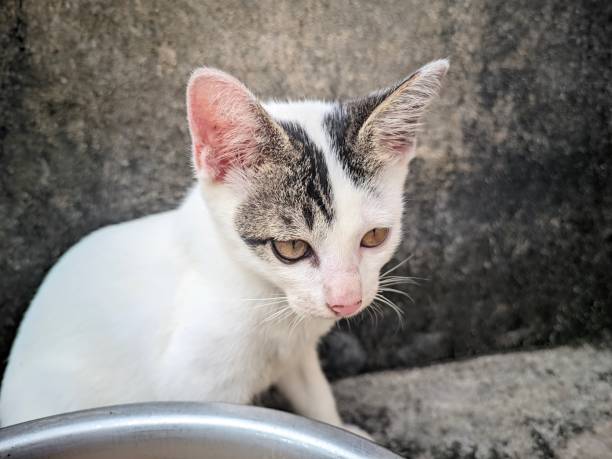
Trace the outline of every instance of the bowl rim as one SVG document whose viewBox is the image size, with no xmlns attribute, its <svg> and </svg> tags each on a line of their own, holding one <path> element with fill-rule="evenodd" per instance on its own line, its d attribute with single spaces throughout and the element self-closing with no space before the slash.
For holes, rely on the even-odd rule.
<svg viewBox="0 0 612 459">
<path fill-rule="evenodd" d="M 16 457 L 34 451 L 59 451 L 63 448 L 73 448 L 92 444 L 112 438 L 116 442 L 129 442 L 137 437 L 139 441 L 149 441 L 163 437 L 167 439 L 174 435 L 178 441 L 188 441 L 184 432 L 196 433 L 193 438 L 202 441 L 204 437 L 214 435 L 232 440 L 249 440 L 268 447 L 275 444 L 282 448 L 292 447 L 320 453 L 325 457 L 335 457 L 344 459 L 371 458 L 391 459 L 400 457 L 388 450 L 364 438 L 340 428 L 293 414 L 263 407 L 211 402 L 149 402 L 102 407 L 56 415 L 5 427 L 0 429 L 0 457 Z"/>
</svg>

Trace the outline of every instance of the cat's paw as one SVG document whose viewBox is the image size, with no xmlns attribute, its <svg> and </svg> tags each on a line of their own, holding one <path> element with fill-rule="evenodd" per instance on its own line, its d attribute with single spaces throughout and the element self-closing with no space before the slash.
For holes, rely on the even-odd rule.
<svg viewBox="0 0 612 459">
<path fill-rule="evenodd" d="M 355 425 L 349 424 L 344 424 L 342 427 L 346 430 L 358 435 L 371 441 L 375 440 L 365 431 L 359 427 Z"/>
</svg>

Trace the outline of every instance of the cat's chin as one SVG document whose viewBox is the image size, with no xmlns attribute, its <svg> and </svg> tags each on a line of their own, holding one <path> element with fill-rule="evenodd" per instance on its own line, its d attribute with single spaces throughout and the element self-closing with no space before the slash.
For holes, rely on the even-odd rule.
<svg viewBox="0 0 612 459">
<path fill-rule="evenodd" d="M 307 308 L 295 308 L 294 310 L 296 315 L 306 320 L 316 321 L 320 321 L 333 322 L 338 320 L 343 317 L 337 316 L 333 311 L 328 308 L 323 309 Z"/>
<path fill-rule="evenodd" d="M 354 312 L 349 314 L 343 315 L 336 315 L 334 316 L 334 320 L 338 321 L 342 319 L 350 319 L 355 317 L 361 314 L 366 308 L 367 307 L 361 307 Z"/>
</svg>

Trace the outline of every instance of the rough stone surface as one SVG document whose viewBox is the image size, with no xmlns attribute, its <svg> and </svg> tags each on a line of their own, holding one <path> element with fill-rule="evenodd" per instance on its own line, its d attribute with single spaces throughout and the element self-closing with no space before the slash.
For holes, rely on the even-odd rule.
<svg viewBox="0 0 612 459">
<path fill-rule="evenodd" d="M 363 370 L 367 362 L 367 355 L 359 341 L 353 334 L 347 333 L 340 330 L 332 330 L 325 340 L 321 343 L 320 352 L 322 363 L 329 377 L 334 378 L 340 376 L 346 376 L 358 374 Z"/>
<path fill-rule="evenodd" d="M 610 41 L 612 2 L 511 1 L 507 2 L 466 1 L 312 2 L 213 2 L 199 0 L 108 2 L 3 0 L 0 4 L 0 355 L 4 359 L 22 313 L 47 270 L 64 250 L 96 227 L 175 206 L 189 182 L 188 139 L 184 110 L 184 84 L 192 68 L 204 64 L 220 67 L 236 75 L 262 97 L 333 98 L 360 95 L 398 79 L 429 60 L 450 55 L 452 66 L 444 92 L 428 119 L 407 185 L 406 238 L 397 259 L 413 256 L 399 272 L 429 279 L 410 291 L 415 304 L 394 298 L 406 312 L 403 328 L 389 311 L 375 323 L 366 317 L 351 324 L 354 350 L 346 355 L 367 355 L 357 371 L 409 366 L 494 350 L 565 342 L 579 336 L 593 336 L 611 326 L 612 182 L 610 101 L 612 80 Z M 329 371 L 339 375 L 355 371 L 355 361 L 345 368 L 330 361 Z"/>
<path fill-rule="evenodd" d="M 438 365 L 420 369 L 388 371 L 344 379 L 336 382 L 334 387 L 340 410 L 345 421 L 358 425 L 372 433 L 377 441 L 407 458 L 418 459 L 504 459 L 517 458 L 552 459 L 606 459 L 612 457 L 612 349 L 584 346 L 575 348 L 564 347 L 548 350 L 481 357 L 472 360 Z"/>
</svg>

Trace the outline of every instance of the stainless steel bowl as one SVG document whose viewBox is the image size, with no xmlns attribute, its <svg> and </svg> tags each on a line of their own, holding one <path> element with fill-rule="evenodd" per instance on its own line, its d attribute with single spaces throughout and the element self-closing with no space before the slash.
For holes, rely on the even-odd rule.
<svg viewBox="0 0 612 459">
<path fill-rule="evenodd" d="M 264 408 L 213 403 L 202 404 L 169 402 L 126 405 L 82 411 L 50 417 L 0 429 L 0 458 L 60 458 L 99 459 L 103 458 L 122 459 L 162 459 L 223 459 L 258 458 L 297 459 L 329 458 L 340 459 L 375 458 L 388 459 L 400 457 L 376 444 L 338 428 L 286 413 Z"/>
</svg>

